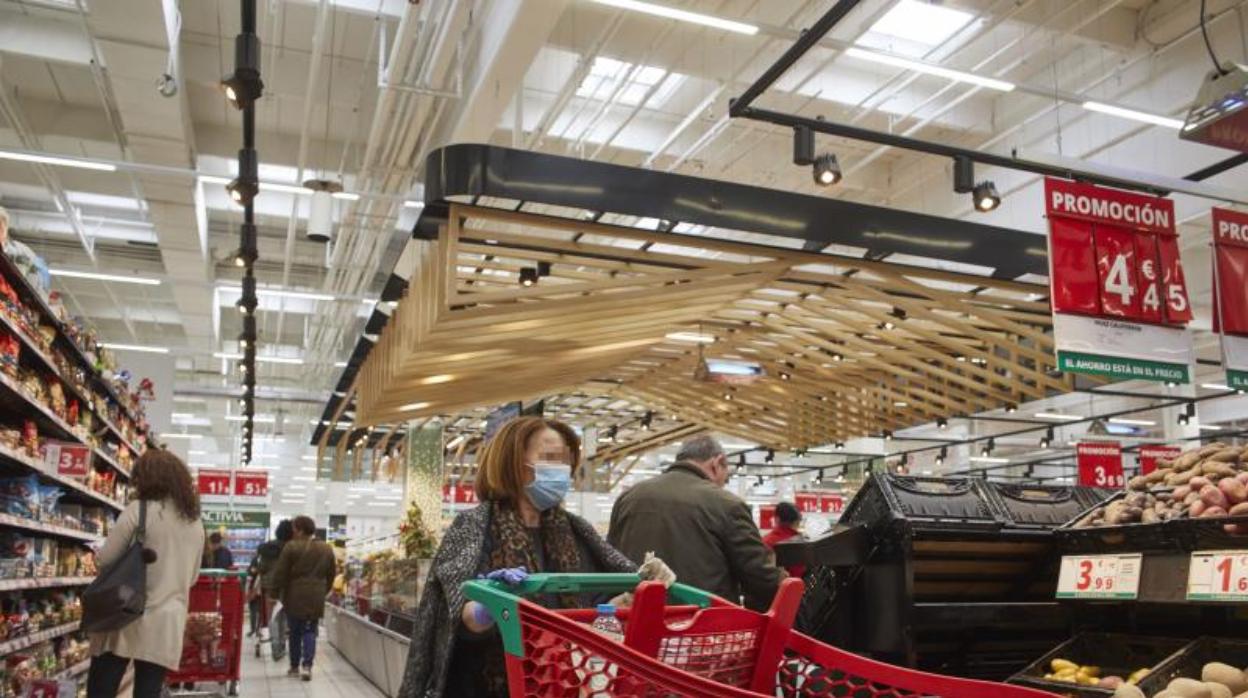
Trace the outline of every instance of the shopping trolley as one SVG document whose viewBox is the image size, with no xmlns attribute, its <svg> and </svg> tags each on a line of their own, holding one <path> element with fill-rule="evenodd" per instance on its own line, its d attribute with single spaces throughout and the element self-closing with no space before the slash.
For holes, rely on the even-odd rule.
<svg viewBox="0 0 1248 698">
<path fill-rule="evenodd" d="M 475 580 L 464 583 L 464 595 L 486 606 L 497 622 L 504 648 L 511 698 L 660 696 L 748 698 L 783 696 L 787 698 L 918 698 L 926 695 L 947 698 L 1056 698 L 1053 694 L 1029 688 L 931 674 L 882 663 L 833 648 L 791 629 L 804 588 L 800 579 L 784 579 L 768 613 L 753 612 L 687 585 L 675 584 L 668 590 L 658 581 L 641 582 L 636 574 L 536 574 L 514 587 L 497 581 Z M 549 594 L 614 594 L 635 590 L 633 605 L 616 611 L 625 631 L 622 644 L 591 629 L 595 609 L 549 610 L 522 597 Z"/>
<path fill-rule="evenodd" d="M 178 669 L 167 676 L 166 683 L 175 686 L 188 683 L 218 683 L 229 697 L 238 695 L 244 637 L 243 629 L 246 604 L 244 589 L 245 571 L 203 570 L 190 591 L 188 606 L 188 620 L 184 636 L 182 657 Z"/>
</svg>

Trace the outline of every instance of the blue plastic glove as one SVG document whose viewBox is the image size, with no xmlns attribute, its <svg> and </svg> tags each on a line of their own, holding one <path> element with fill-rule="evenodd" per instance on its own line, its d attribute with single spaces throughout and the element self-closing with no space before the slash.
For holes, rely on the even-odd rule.
<svg viewBox="0 0 1248 698">
<path fill-rule="evenodd" d="M 502 568 L 491 571 L 482 576 L 481 578 L 496 581 L 501 581 L 510 586 L 514 586 L 519 584 L 525 580 L 529 574 L 526 567 L 522 566 L 514 568 Z"/>
<path fill-rule="evenodd" d="M 486 629 L 494 626 L 495 620 L 485 606 L 477 602 L 469 602 L 470 606 L 469 612 L 470 612 L 474 623 L 481 628 Z"/>
</svg>

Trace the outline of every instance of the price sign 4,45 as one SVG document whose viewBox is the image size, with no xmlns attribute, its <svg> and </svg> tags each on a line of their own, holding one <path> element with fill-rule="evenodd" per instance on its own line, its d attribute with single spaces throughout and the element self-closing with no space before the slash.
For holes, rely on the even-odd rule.
<svg viewBox="0 0 1248 698">
<path fill-rule="evenodd" d="M 1237 601 L 1248 601 L 1248 551 L 1238 550 L 1236 551 L 1205 551 L 1193 553 L 1190 562 L 1187 595 L 1188 600 Z"/>
</svg>

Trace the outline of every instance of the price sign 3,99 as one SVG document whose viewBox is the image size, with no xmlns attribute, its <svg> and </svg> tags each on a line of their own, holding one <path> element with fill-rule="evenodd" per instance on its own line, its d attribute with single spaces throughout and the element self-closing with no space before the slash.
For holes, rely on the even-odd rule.
<svg viewBox="0 0 1248 698">
<path fill-rule="evenodd" d="M 1056 597 L 1070 599 L 1136 599 L 1138 593 L 1142 554 L 1127 554 L 1125 555 L 1067 556 L 1062 558 Z"/>
</svg>

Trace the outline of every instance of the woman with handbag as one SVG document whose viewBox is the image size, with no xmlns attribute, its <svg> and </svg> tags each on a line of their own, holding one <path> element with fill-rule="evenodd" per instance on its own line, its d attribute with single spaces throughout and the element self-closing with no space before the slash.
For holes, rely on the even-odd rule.
<svg viewBox="0 0 1248 698">
<path fill-rule="evenodd" d="M 128 564 L 136 546 L 141 550 L 145 580 L 138 592 L 145 596 L 141 613 L 132 610 L 130 619 L 92 618 L 92 608 L 87 605 L 90 588 L 84 595 L 84 628 L 111 626 L 110 630 L 89 632 L 92 659 L 88 675 L 88 698 L 115 698 L 126 670 L 133 660 L 135 667 L 133 698 L 159 698 L 166 673 L 180 664 L 185 626 L 187 622 L 189 590 L 197 578 L 205 533 L 200 518 L 199 498 L 187 466 L 173 453 L 153 446 L 139 458 L 132 475 L 133 500 L 116 521 L 97 557 L 102 579 L 110 575 L 110 566 Z"/>
</svg>

